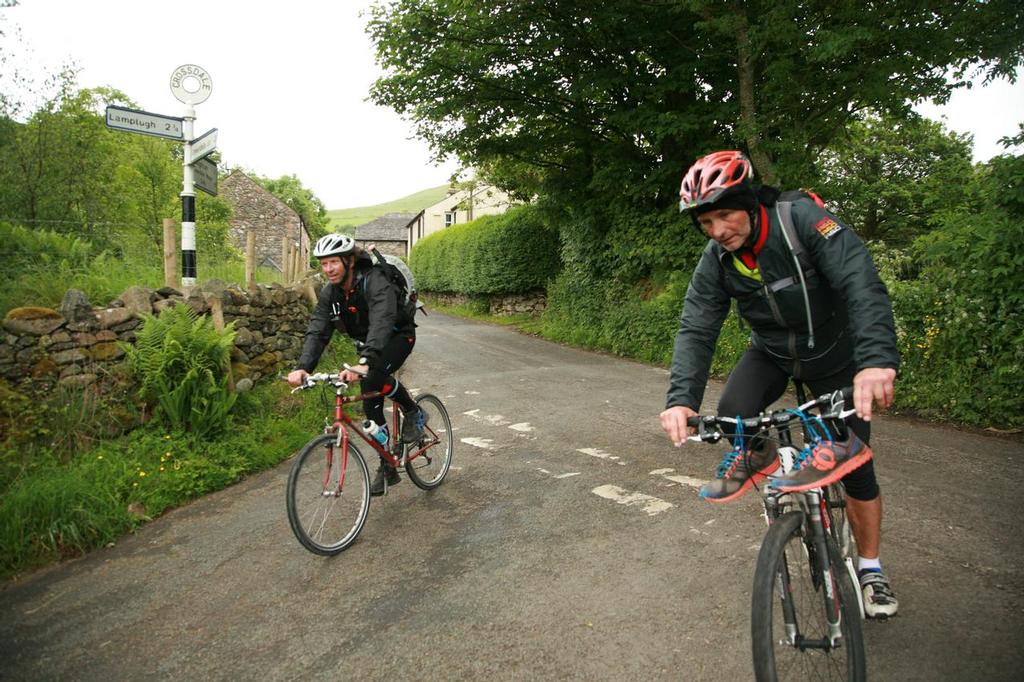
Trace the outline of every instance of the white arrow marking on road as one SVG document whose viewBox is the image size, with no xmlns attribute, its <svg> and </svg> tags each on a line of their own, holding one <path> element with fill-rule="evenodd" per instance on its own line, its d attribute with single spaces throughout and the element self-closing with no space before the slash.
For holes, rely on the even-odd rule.
<svg viewBox="0 0 1024 682">
<path fill-rule="evenodd" d="M 602 459 L 614 461 L 621 465 L 625 465 L 627 462 L 620 460 L 619 456 L 612 455 L 596 448 L 586 448 L 582 449 L 577 449 L 578 452 Z"/>
<path fill-rule="evenodd" d="M 680 484 L 685 485 L 699 489 L 708 481 L 683 475 L 668 475 L 675 470 L 673 468 L 653 470 L 649 475 L 656 476 L 660 476 L 666 479 Z"/>
<path fill-rule="evenodd" d="M 495 450 L 492 439 L 480 438 L 462 438 L 461 441 L 462 442 L 475 447 L 488 450 Z"/>
<path fill-rule="evenodd" d="M 512 424 L 507 428 L 522 432 L 530 432 L 536 429 L 527 422 L 522 423 Z"/>
<path fill-rule="evenodd" d="M 592 489 L 593 493 L 601 497 L 612 500 L 620 504 L 628 506 L 638 506 L 650 516 L 663 512 L 675 506 L 671 503 L 639 492 L 631 492 L 614 485 L 605 485 Z"/>
<path fill-rule="evenodd" d="M 511 423 L 501 415 L 479 415 L 480 409 L 479 408 L 462 413 L 465 415 L 473 418 L 479 421 L 485 421 L 496 426 L 503 426 Z"/>
</svg>

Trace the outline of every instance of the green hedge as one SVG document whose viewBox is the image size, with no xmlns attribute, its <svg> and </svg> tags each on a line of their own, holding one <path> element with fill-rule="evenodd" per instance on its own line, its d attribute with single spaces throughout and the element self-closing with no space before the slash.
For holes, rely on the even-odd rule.
<svg viewBox="0 0 1024 682">
<path fill-rule="evenodd" d="M 484 216 L 466 224 L 453 226 L 424 238 L 415 245 L 409 260 L 420 290 L 471 295 L 520 293 L 544 287 L 560 268 L 558 233 L 546 226 L 538 210 L 531 206 L 518 206 L 498 216 Z"/>
<path fill-rule="evenodd" d="M 610 280 L 601 280 L 567 268 L 548 286 L 548 304 L 543 317 L 542 333 L 545 337 L 585 347 L 611 351 L 617 354 L 665 366 L 670 364 L 684 298 L 690 273 L 674 272 L 665 283 L 646 281 L 628 285 Z M 730 315 L 722 330 L 712 368 L 713 373 L 724 374 L 736 363 L 748 344 L 749 330 L 738 326 L 735 315 Z"/>
</svg>

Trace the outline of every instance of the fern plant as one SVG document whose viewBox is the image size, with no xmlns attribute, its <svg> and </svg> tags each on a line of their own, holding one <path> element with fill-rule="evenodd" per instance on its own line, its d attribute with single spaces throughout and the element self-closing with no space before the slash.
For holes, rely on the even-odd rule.
<svg viewBox="0 0 1024 682">
<path fill-rule="evenodd" d="M 197 315 L 188 305 L 179 304 L 164 311 L 160 316 L 146 315 L 137 335 L 135 345 L 122 344 L 133 372 L 141 383 L 140 392 L 142 399 L 155 406 L 157 412 L 173 428 L 190 431 L 202 436 L 217 432 L 226 426 L 236 397 L 228 388 L 228 367 L 235 334 L 232 323 L 222 332 L 218 332 L 209 317 Z"/>
</svg>

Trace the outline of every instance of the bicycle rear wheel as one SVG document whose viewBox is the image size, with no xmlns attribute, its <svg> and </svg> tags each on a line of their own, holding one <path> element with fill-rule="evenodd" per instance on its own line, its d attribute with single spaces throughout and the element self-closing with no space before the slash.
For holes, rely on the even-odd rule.
<svg viewBox="0 0 1024 682">
<path fill-rule="evenodd" d="M 337 436 L 324 434 L 315 438 L 305 445 L 296 458 L 287 483 L 286 502 L 289 521 L 294 534 L 302 545 L 311 552 L 322 555 L 334 555 L 346 549 L 358 536 L 366 521 L 370 500 L 369 472 L 363 457 L 353 443 L 349 442 L 346 454 L 336 444 Z"/>
<path fill-rule="evenodd" d="M 422 394 L 415 399 L 419 407 L 428 416 L 424 436 L 419 443 L 407 445 L 406 472 L 415 485 L 425 490 L 433 489 L 440 485 L 450 469 L 453 453 L 453 438 L 450 418 L 440 399 L 431 394 Z"/>
<path fill-rule="evenodd" d="M 860 681 L 865 679 L 865 663 L 861 624 L 852 583 L 831 539 L 827 537 L 828 571 L 824 577 L 819 570 L 815 545 L 805 538 L 805 514 L 795 510 L 783 515 L 769 528 L 761 548 L 755 573 L 752 598 L 752 638 L 755 679 L 760 681 L 819 679 Z M 839 612 L 840 638 L 833 645 L 828 618 L 828 612 Z"/>
</svg>

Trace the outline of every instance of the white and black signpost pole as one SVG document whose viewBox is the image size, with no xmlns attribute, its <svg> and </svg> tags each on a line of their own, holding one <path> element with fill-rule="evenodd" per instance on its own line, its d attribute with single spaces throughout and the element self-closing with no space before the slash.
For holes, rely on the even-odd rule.
<svg viewBox="0 0 1024 682">
<path fill-rule="evenodd" d="M 185 105 L 185 113 L 181 118 L 110 105 L 106 111 L 106 125 L 113 129 L 150 135 L 172 140 L 184 142 L 182 205 L 182 227 L 181 240 L 182 262 L 182 288 L 191 288 L 196 285 L 197 269 L 195 225 L 195 188 L 213 195 L 217 195 L 217 164 L 206 157 L 216 151 L 217 129 L 212 129 L 198 138 L 194 137 L 195 105 L 204 102 L 212 93 L 212 83 L 207 70 L 192 64 L 186 64 L 174 70 L 170 82 L 171 90 L 175 97 Z"/>
<path fill-rule="evenodd" d="M 181 249 L 182 253 L 182 288 L 190 288 L 196 285 L 197 269 L 195 227 L 195 192 L 193 164 L 193 149 L 195 110 L 194 106 L 206 100 L 212 92 L 212 82 L 207 71 L 196 65 L 186 64 L 174 70 L 170 83 L 172 92 L 177 99 L 186 105 L 183 120 L 184 150 L 183 166 L 182 217 Z"/>
</svg>

